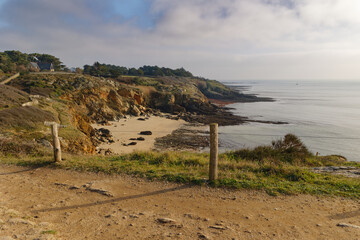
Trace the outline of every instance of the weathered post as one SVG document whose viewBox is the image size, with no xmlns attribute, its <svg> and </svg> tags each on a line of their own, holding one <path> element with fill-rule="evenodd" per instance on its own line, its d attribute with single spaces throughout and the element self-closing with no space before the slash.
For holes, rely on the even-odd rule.
<svg viewBox="0 0 360 240">
<path fill-rule="evenodd" d="M 62 161 L 61 156 L 61 148 L 60 141 L 58 135 L 58 128 L 65 127 L 67 126 L 60 125 L 55 122 L 51 122 L 45 121 L 44 124 L 46 126 L 51 126 L 51 130 L 53 139 L 53 143 L 54 157 L 55 162 L 60 162 Z"/>
<path fill-rule="evenodd" d="M 58 126 L 60 126 L 56 123 L 51 125 L 51 129 L 53 138 L 53 144 L 54 154 L 54 158 L 55 162 L 61 162 L 61 148 L 60 141 L 58 137 Z"/>
<path fill-rule="evenodd" d="M 212 181 L 217 179 L 218 175 L 218 125 L 217 123 L 214 123 L 210 124 L 210 155 L 209 174 L 209 180 Z"/>
</svg>

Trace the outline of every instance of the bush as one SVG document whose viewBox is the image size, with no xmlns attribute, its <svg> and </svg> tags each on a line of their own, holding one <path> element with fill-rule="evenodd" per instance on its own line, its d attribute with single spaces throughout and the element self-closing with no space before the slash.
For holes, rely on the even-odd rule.
<svg viewBox="0 0 360 240">
<path fill-rule="evenodd" d="M 303 161 L 304 162 L 306 157 L 309 157 L 313 155 L 298 137 L 292 134 L 286 134 L 283 139 L 275 141 L 272 142 L 272 146 L 274 150 L 280 152 L 283 157 L 283 161 L 284 160 L 288 162 L 293 162 L 294 159 Z"/>
<path fill-rule="evenodd" d="M 260 146 L 253 149 L 242 149 L 228 154 L 233 158 L 239 158 L 247 160 L 263 162 L 283 162 L 296 163 L 300 164 L 305 163 L 307 157 L 313 156 L 311 153 L 298 137 L 292 134 L 288 134 L 283 137 L 285 138 L 275 141 L 273 141 L 271 146 Z"/>
</svg>

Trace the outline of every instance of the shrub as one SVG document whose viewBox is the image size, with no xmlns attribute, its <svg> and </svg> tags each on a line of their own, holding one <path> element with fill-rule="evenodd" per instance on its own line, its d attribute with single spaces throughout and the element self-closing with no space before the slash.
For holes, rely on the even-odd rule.
<svg viewBox="0 0 360 240">
<path fill-rule="evenodd" d="M 262 162 L 275 162 L 273 163 L 281 162 L 285 162 L 303 164 L 306 160 L 306 158 L 312 156 L 311 152 L 307 148 L 298 137 L 292 134 L 288 134 L 283 137 L 285 138 L 275 141 L 273 141 L 271 146 L 260 146 L 253 149 L 243 149 L 230 153 L 228 153 L 230 157 L 235 159 L 239 158 L 247 160 Z"/>
<path fill-rule="evenodd" d="M 272 142 L 272 145 L 273 149 L 280 153 L 284 161 L 291 162 L 295 160 L 299 160 L 304 163 L 306 157 L 308 157 L 312 156 L 311 152 L 308 149 L 298 137 L 292 134 L 286 134 L 283 139 L 275 141 Z"/>
</svg>

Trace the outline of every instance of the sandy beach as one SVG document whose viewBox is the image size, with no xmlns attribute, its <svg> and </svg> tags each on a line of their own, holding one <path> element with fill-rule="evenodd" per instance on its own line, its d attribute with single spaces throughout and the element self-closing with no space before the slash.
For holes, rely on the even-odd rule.
<svg viewBox="0 0 360 240">
<path fill-rule="evenodd" d="M 106 126 L 101 125 L 97 124 L 91 125 L 97 129 L 104 128 L 109 130 L 113 136 L 114 143 L 103 143 L 98 147 L 101 149 L 111 149 L 113 153 L 118 154 L 123 154 L 130 153 L 134 151 L 148 151 L 154 148 L 155 139 L 158 138 L 163 137 L 171 133 L 185 124 L 185 120 L 175 120 L 157 116 L 151 116 L 147 118 L 141 117 L 130 117 L 122 119 L 116 122 L 109 122 L 110 125 Z M 151 131 L 153 135 L 140 135 L 140 131 Z M 140 137 L 144 138 L 144 141 L 134 140 Z M 133 142 L 137 145 L 127 145 Z M 146 119 L 144 120 L 138 120 L 140 119 Z"/>
</svg>

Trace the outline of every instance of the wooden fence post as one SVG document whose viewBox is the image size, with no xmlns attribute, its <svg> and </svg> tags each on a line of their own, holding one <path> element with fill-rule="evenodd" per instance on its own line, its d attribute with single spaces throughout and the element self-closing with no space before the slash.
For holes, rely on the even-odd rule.
<svg viewBox="0 0 360 240">
<path fill-rule="evenodd" d="M 216 180 L 218 177 L 218 125 L 217 123 L 214 123 L 210 124 L 210 155 L 209 174 L 209 180 L 212 181 Z"/>
<path fill-rule="evenodd" d="M 51 125 L 51 129 L 53 138 L 53 144 L 54 154 L 54 158 L 55 162 L 60 162 L 62 161 L 61 156 L 61 148 L 60 141 L 58 137 L 58 129 L 59 125 L 56 123 Z"/>
</svg>

